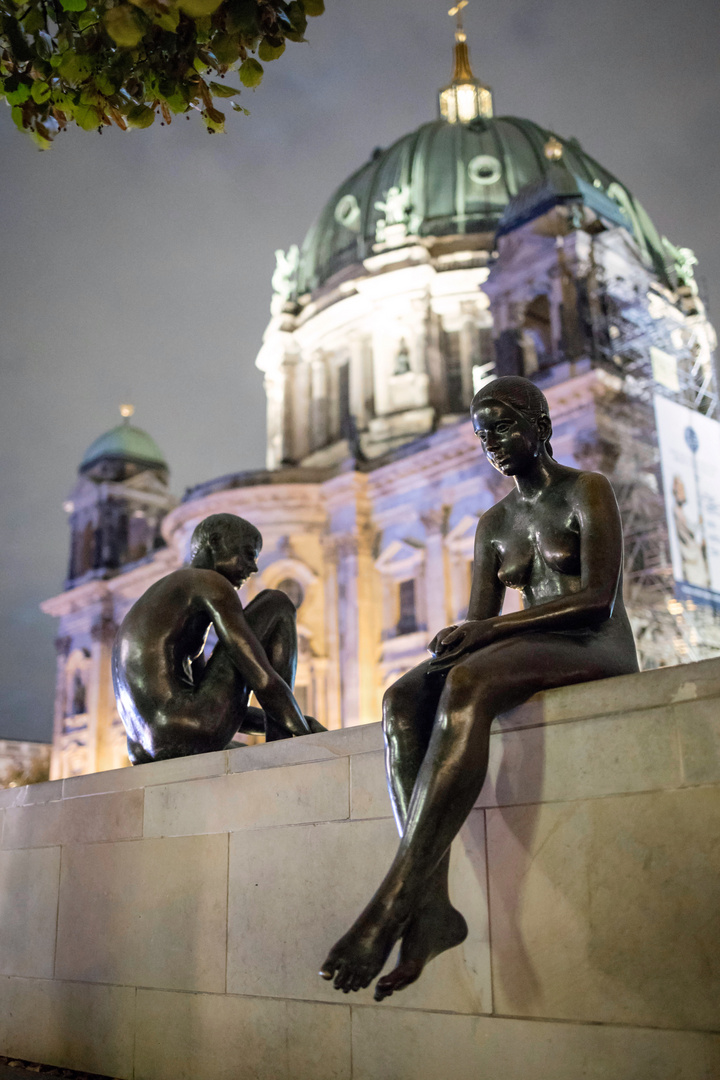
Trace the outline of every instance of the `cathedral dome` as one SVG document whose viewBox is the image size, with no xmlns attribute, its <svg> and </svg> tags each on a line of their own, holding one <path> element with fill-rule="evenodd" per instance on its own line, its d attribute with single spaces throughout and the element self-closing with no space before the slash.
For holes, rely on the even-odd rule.
<svg viewBox="0 0 720 1080">
<path fill-rule="evenodd" d="M 509 202 L 530 185 L 541 185 L 560 169 L 568 172 L 568 180 L 608 198 L 620 210 L 619 220 L 634 236 L 646 261 L 664 276 L 665 264 L 661 239 L 645 211 L 623 184 L 584 151 L 576 139 L 563 139 L 531 121 L 514 117 L 479 117 L 468 124 L 450 123 L 443 119 L 427 123 L 396 141 L 389 149 L 375 151 L 370 160 L 347 179 L 329 199 L 301 247 L 297 281 L 297 295 L 311 293 L 331 278 L 371 255 L 386 238 L 387 225 L 403 225 L 408 238 L 446 237 L 463 234 L 487 234 L 490 244 Z M 555 151 L 548 160 L 547 148 L 549 140 Z"/>
<path fill-rule="evenodd" d="M 124 422 L 98 437 L 88 448 L 83 456 L 79 469 L 80 473 L 86 473 L 102 462 L 133 466 L 142 469 L 151 469 L 167 472 L 168 467 L 162 453 L 154 440 L 144 430 Z"/>
</svg>

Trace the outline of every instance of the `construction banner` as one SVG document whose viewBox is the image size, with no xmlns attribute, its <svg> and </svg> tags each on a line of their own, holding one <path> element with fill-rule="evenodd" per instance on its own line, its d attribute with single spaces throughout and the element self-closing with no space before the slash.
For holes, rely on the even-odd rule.
<svg viewBox="0 0 720 1080">
<path fill-rule="evenodd" d="M 720 609 L 720 423 L 660 395 L 654 398 L 673 574 L 678 598 L 700 604 L 708 604 Z"/>
</svg>

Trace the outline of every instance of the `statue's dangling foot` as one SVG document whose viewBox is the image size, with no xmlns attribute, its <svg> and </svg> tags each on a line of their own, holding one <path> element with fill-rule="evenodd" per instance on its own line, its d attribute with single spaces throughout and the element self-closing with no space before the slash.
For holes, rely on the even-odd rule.
<svg viewBox="0 0 720 1080">
<path fill-rule="evenodd" d="M 395 915 L 392 910 L 383 909 L 379 904 L 371 902 L 367 909 L 362 913 L 350 929 L 333 947 L 319 973 L 325 980 L 333 980 L 334 987 L 346 993 L 366 988 L 380 972 L 385 964 L 395 943 L 401 935 L 404 921 Z"/>
<path fill-rule="evenodd" d="M 428 904 L 408 923 L 402 938 L 397 966 L 390 973 L 379 980 L 375 988 L 374 999 L 379 1002 L 411 984 L 418 979 L 427 963 L 445 951 L 459 945 L 466 939 L 468 931 L 466 920 L 447 900 L 440 903 Z"/>
</svg>

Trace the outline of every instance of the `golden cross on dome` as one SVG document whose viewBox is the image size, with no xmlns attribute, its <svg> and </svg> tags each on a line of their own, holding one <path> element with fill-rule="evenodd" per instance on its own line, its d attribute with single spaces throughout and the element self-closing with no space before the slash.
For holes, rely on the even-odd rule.
<svg viewBox="0 0 720 1080">
<path fill-rule="evenodd" d="M 459 0 L 459 2 L 448 10 L 448 15 L 451 17 L 457 17 L 456 30 L 456 40 L 461 41 L 465 41 L 465 36 L 462 18 L 462 12 L 470 0 Z"/>
<path fill-rule="evenodd" d="M 129 420 L 133 415 L 135 410 L 133 404 L 121 404 L 119 408 L 121 415 L 126 423 L 130 421 Z"/>
</svg>

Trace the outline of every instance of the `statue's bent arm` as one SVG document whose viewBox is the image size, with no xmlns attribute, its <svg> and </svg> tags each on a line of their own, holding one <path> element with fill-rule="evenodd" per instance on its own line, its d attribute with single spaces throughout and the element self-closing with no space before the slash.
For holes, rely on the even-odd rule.
<svg viewBox="0 0 720 1080">
<path fill-rule="evenodd" d="M 294 735 L 308 734 L 310 729 L 294 698 L 291 689 L 270 664 L 265 651 L 246 620 L 241 603 L 233 586 L 219 574 L 208 571 L 213 576 L 204 597 L 208 613 L 218 637 L 245 682 L 254 693 L 263 710 Z"/>
</svg>

